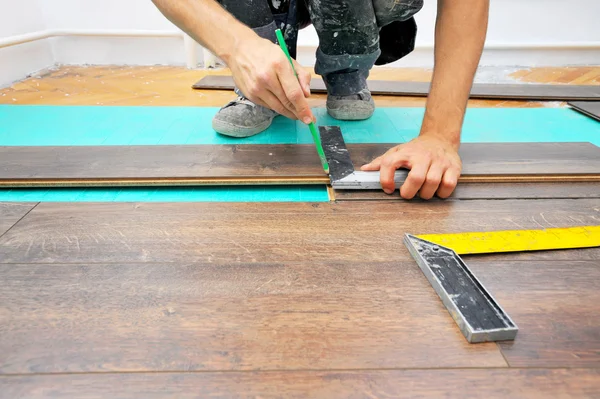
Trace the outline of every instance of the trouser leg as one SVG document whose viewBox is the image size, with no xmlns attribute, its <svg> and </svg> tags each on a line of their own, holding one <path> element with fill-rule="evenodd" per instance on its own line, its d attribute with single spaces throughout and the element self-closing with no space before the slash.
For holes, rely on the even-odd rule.
<svg viewBox="0 0 600 399">
<path fill-rule="evenodd" d="M 423 6 L 423 0 L 373 0 L 373 4 L 378 25 L 380 28 L 380 46 L 381 54 L 375 63 L 377 65 L 382 65 L 393 62 L 402 58 L 413 51 L 417 32 L 417 27 L 414 16 Z"/>
<path fill-rule="evenodd" d="M 422 8 L 422 0 L 307 0 L 308 8 L 311 20 L 319 36 L 320 43 L 317 54 L 316 72 L 322 76 L 330 94 L 341 96 L 354 94 L 367 87 L 366 80 L 374 64 L 384 64 L 399 59 L 413 50 L 416 33 L 416 25 L 412 16 Z"/>
<path fill-rule="evenodd" d="M 317 61 L 315 67 L 315 72 L 322 76 L 329 94 L 340 96 L 355 94 L 365 88 L 369 71 L 380 54 L 378 29 L 372 1 L 366 0 L 308 0 L 308 9 L 311 20 L 319 36 L 319 46 L 317 50 Z"/>
<path fill-rule="evenodd" d="M 217 0 L 221 5 L 239 21 L 251 28 L 258 36 L 276 43 L 275 29 L 280 28 L 286 41 L 290 54 L 294 58 L 296 53 L 297 33 L 298 29 L 296 11 L 296 0 Z"/>
</svg>

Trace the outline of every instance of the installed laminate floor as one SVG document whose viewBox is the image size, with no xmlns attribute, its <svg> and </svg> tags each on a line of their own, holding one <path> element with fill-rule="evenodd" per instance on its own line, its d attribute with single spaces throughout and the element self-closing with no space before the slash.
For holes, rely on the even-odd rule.
<svg viewBox="0 0 600 399">
<path fill-rule="evenodd" d="M 521 329 L 514 342 L 468 344 L 402 243 L 402 234 L 600 225 L 600 203 L 592 183 L 578 190 L 549 188 L 542 194 L 530 191 L 519 200 L 495 200 L 481 188 L 475 200 L 423 201 L 349 201 L 330 203 L 1 203 L 0 213 L 0 398 L 73 398 L 254 397 L 385 398 L 390 397 L 595 398 L 600 390 L 600 248 L 465 257 L 466 262 Z M 199 97 L 214 106 L 231 95 L 192 92 L 189 86 L 201 76 L 200 72 L 158 67 L 152 83 L 162 80 L 159 86 L 143 85 L 132 74 L 148 77 L 150 68 L 67 68 L 40 79 L 29 79 L 1 92 L 21 103 L 86 104 L 104 103 L 125 104 L 194 103 Z M 542 81 L 548 77 L 588 84 L 598 79 L 597 69 L 516 72 L 520 79 Z M 418 104 L 419 99 L 379 99 L 380 103 Z M 426 79 L 428 71 L 403 71 L 398 74 Z M 503 185 L 502 191 L 529 190 L 523 186 Z M 485 101 L 472 104 L 502 106 L 510 103 Z M 142 90 L 158 91 L 157 98 Z M 129 82 L 130 96 L 121 82 Z"/>
</svg>

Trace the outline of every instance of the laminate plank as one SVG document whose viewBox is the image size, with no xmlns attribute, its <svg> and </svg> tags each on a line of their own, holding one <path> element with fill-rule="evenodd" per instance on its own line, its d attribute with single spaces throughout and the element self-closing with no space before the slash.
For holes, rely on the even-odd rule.
<svg viewBox="0 0 600 399">
<path fill-rule="evenodd" d="M 545 143 L 462 143 L 459 152 L 463 164 L 462 175 L 500 175 L 507 174 L 530 175 L 557 174 L 588 174 L 600 173 L 600 147 L 590 143 L 557 143 L 547 142 Z M 396 144 L 391 143 L 387 144 L 347 144 L 350 155 L 356 169 L 372 160 Z"/>
<path fill-rule="evenodd" d="M 600 367 L 600 292 L 597 285 L 600 280 L 600 263 L 596 261 L 586 261 L 504 262 L 500 263 L 481 260 L 476 257 L 465 257 L 466 262 L 480 280 L 494 295 L 501 305 L 519 327 L 519 334 L 515 341 L 498 343 L 510 367 Z"/>
<path fill-rule="evenodd" d="M 4 234 L 8 230 L 33 208 L 36 204 L 26 203 L 10 203 L 0 202 L 0 236 Z"/>
<path fill-rule="evenodd" d="M 67 178 L 158 178 L 272 176 L 298 175 L 307 176 L 322 176 L 324 173 L 314 146 L 306 145 L 147 145 L 141 146 L 16 146 L 0 147 L 0 179 Z"/>
<path fill-rule="evenodd" d="M 567 103 L 574 109 L 590 117 L 600 121 L 600 102 L 580 101 L 576 101 L 572 102 Z"/>
<path fill-rule="evenodd" d="M 457 186 L 450 198 L 466 200 L 475 199 L 565 199 L 588 198 L 600 198 L 600 183 L 588 182 L 573 183 L 569 182 L 553 182 L 551 183 L 462 183 Z M 334 196 L 336 201 L 403 201 L 397 189 L 395 193 L 389 195 L 380 190 L 335 190 Z"/>
<path fill-rule="evenodd" d="M 2 321 L 0 325 L 0 374 L 74 372 L 254 370 L 343 369 L 428 367 L 506 367 L 496 343 L 472 345 L 466 341 L 416 264 L 412 262 L 367 263 L 356 261 L 351 263 L 318 262 L 217 264 L 213 263 L 73 265 L 0 265 L 0 298 Z"/>
<path fill-rule="evenodd" d="M 328 181 L 313 145 L 178 145 L 172 146 L 82 146 L 0 147 L 0 185 L 11 186 L 25 185 L 30 187 L 51 185 L 88 186 L 111 184 L 126 185 L 148 185 L 231 184 L 249 179 L 260 179 L 259 184 L 288 184 L 297 180 L 303 184 L 322 184 Z M 465 143 L 460 149 L 463 165 L 463 175 L 498 176 L 512 175 L 525 176 L 537 176 L 553 174 L 600 175 L 600 148 L 590 143 Z M 356 168 L 379 156 L 395 144 L 349 144 L 349 151 Z"/>
<path fill-rule="evenodd" d="M 422 234 L 597 225 L 600 221 L 600 202 L 596 199 L 574 199 L 570 200 L 492 200 L 411 202 L 390 201 L 322 203 L 41 203 L 0 239 L 0 263 L 43 263 L 164 262 L 196 261 L 203 262 L 247 263 L 258 262 L 321 261 L 330 262 L 413 261 L 402 241 L 403 233 Z M 514 254 L 510 258 L 532 259 L 559 258 L 600 260 L 600 248 Z"/>
<path fill-rule="evenodd" d="M 524 399 L 545 398 L 569 399 L 574 398 L 596 398 L 600 388 L 600 371 L 596 369 L 472 369 L 468 370 L 409 370 L 363 371 L 267 372 L 135 374 L 110 374 L 0 377 L 0 397 L 10 399 L 21 397 L 32 399 L 52 397 L 56 399 L 67 398 L 146 398 L 150 399 L 175 397 L 183 399 L 200 398 L 343 398 L 351 399 L 376 398 L 454 398 L 477 397 L 493 399 L 518 398 Z"/>
<path fill-rule="evenodd" d="M 470 98 L 490 99 L 539 100 L 560 100 L 564 101 L 576 100 L 600 101 L 600 85 L 570 85 L 548 84 L 499 84 L 473 83 Z M 375 95 L 414 96 L 425 97 L 429 94 L 430 82 L 368 80 L 369 89 Z M 206 90 L 234 90 L 233 78 L 229 76 L 219 76 L 213 75 L 204 77 L 195 83 L 191 88 Z M 311 79 L 311 93 L 326 93 L 326 89 L 322 79 Z"/>
</svg>

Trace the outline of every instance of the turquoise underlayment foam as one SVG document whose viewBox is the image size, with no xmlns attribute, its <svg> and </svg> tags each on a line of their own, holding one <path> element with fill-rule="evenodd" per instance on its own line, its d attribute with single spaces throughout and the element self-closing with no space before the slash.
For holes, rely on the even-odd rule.
<svg viewBox="0 0 600 399">
<path fill-rule="evenodd" d="M 247 139 L 234 139 L 216 134 L 211 127 L 211 120 L 218 108 L 213 107 L 51 106 L 23 105 L 0 105 L 0 146 L 89 145 L 154 145 L 201 144 L 312 144 L 312 138 L 306 125 L 279 116 L 267 131 Z M 469 108 L 466 114 L 462 142 L 590 142 L 600 146 L 600 123 L 568 108 Z M 47 189 L 0 190 L 0 201 L 328 201 L 325 187 L 318 186 L 290 187 L 223 187 L 124 189 Z M 324 108 L 314 109 L 319 125 L 340 125 L 347 143 L 401 143 L 417 137 L 423 116 L 424 108 L 378 108 L 370 120 L 354 122 L 337 121 L 328 116 Z"/>
</svg>

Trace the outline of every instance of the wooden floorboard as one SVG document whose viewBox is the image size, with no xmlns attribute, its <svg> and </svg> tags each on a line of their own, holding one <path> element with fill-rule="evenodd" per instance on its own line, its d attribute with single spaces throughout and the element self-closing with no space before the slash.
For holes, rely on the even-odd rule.
<svg viewBox="0 0 600 399">
<path fill-rule="evenodd" d="M 4 316 L 0 328 L 0 374 L 68 372 L 347 369 L 467 367 L 505 367 L 506 363 L 495 343 L 468 344 L 415 262 L 361 262 L 356 259 L 353 263 L 311 262 L 262 264 L 252 263 L 217 264 L 213 263 L 74 265 L 0 265 L 0 300 Z"/>
<path fill-rule="evenodd" d="M 200 184 L 231 184 L 230 179 L 277 177 L 275 184 L 282 184 L 297 177 L 327 179 L 313 145 L 168 145 L 164 146 L 42 146 L 0 147 L 0 185 L 16 186 L 79 185 L 90 186 L 103 184 L 105 179 L 122 180 L 121 185 L 150 184 L 178 185 L 189 184 L 186 180 L 193 180 Z M 594 175 L 600 180 L 600 148 L 590 143 L 468 143 L 462 145 L 460 152 L 463 164 L 463 177 L 474 176 L 502 176 L 511 175 L 536 177 L 555 174 L 568 175 Z M 378 156 L 395 145 L 391 144 L 349 144 L 348 148 L 356 169 Z M 23 158 L 31 161 L 23 164 Z"/>
<path fill-rule="evenodd" d="M 569 398 L 585 399 L 597 398 L 600 390 L 600 371 L 596 369 L 470 369 L 466 370 L 411 370 L 365 371 L 264 372 L 129 374 L 112 374 L 0 377 L 0 399 L 26 398 L 34 399 L 51 397 L 57 399 L 114 397 L 119 398 L 178 398 L 182 399 L 203 398 L 307 398 L 326 399 L 340 397 L 351 399 L 378 398 L 444 398 L 448 399 L 474 397 L 490 399 L 518 398 L 523 399 Z"/>
<path fill-rule="evenodd" d="M 581 100 L 596 101 L 600 100 L 600 86 L 594 85 L 557 85 L 547 84 L 537 85 L 533 84 L 473 83 L 470 98 L 485 99 L 526 100 L 554 101 Z M 371 80 L 367 83 L 372 95 L 389 95 L 426 97 L 430 89 L 430 82 L 392 81 Z M 232 76 L 217 76 L 213 75 L 204 77 L 192 85 L 193 89 L 214 90 L 234 90 L 234 82 Z M 318 93 L 327 93 L 323 79 L 312 79 L 310 86 L 311 92 Z"/>
<path fill-rule="evenodd" d="M 36 204 L 34 203 L 16 203 L 0 202 L 0 236 L 2 235 L 31 210 Z M 2 255 L 0 250 L 0 260 Z"/>
<path fill-rule="evenodd" d="M 34 204 L 0 204 L 0 282 L 0 372 L 22 372 L 27 375 L 0 376 L 0 398 L 191 397 L 322 397 L 371 398 L 375 397 L 596 398 L 600 389 L 597 312 L 595 287 L 600 249 L 588 249 L 464 257 L 521 329 L 514 343 L 468 345 L 401 243 L 403 232 L 425 233 L 570 226 L 600 224 L 598 202 L 593 185 L 579 183 L 535 189 L 495 184 L 494 195 L 518 192 L 519 198 L 543 198 L 550 196 L 590 197 L 584 200 L 429 201 L 317 204 L 42 204 L 13 226 Z M 230 74 L 229 70 L 202 71 L 173 67 L 65 66 L 0 90 L 0 104 L 222 106 L 235 97 L 234 92 L 193 90 L 190 85 L 206 74 Z M 518 69 L 509 76 L 522 82 L 599 85 L 600 67 Z M 375 68 L 370 77 L 375 80 L 429 81 L 432 70 Z M 545 104 L 537 101 L 469 100 L 469 107 L 539 107 Z M 377 106 L 425 106 L 425 97 L 375 96 Z M 313 107 L 324 107 L 326 95 L 313 93 L 308 103 Z M 214 372 L 205 370 L 250 370 L 257 365 L 280 368 L 273 371 Z M 485 195 L 485 187 L 469 185 L 467 199 Z M 399 365 L 434 369 L 378 370 L 374 368 Z M 120 370 L 169 370 L 175 372 L 107 373 Z M 439 369 L 439 364 L 460 364 L 468 369 Z M 501 167 L 502 156 L 490 153 L 487 159 Z M 353 161 L 357 166 L 380 153 L 371 153 Z M 513 366 L 562 368 L 507 369 L 506 360 Z M 82 374 L 46 374 L 68 370 L 78 370 Z M 306 367 L 305 372 L 289 367 Z"/>
<path fill-rule="evenodd" d="M 597 199 L 523 201 L 519 200 L 488 200 L 417 202 L 371 202 L 368 207 L 359 202 L 322 203 L 42 203 L 0 239 L 4 263 L 50 263 L 159 262 L 197 261 L 204 262 L 233 262 L 356 261 L 367 262 L 396 260 L 401 261 L 412 260 L 402 241 L 404 233 L 421 234 L 595 225 L 600 221 L 600 208 Z M 600 247 L 595 249 L 517 254 L 522 259 L 537 259 L 563 257 L 567 259 L 600 259 Z"/>
<path fill-rule="evenodd" d="M 494 296 L 519 327 L 517 340 L 498 344 L 511 367 L 591 367 L 600 368 L 600 298 L 598 283 L 600 279 L 600 261 L 564 261 L 516 262 L 512 261 L 492 262 L 471 256 L 463 258 L 479 279 Z"/>
<path fill-rule="evenodd" d="M 560 173 L 598 173 L 600 169 L 600 148 L 590 143 L 462 143 L 459 152 L 463 161 L 462 175 L 477 174 L 487 174 L 491 175 L 512 174 L 534 175 Z M 351 158 L 356 169 L 378 157 L 387 149 L 395 145 L 391 144 L 347 144 Z"/>
</svg>

